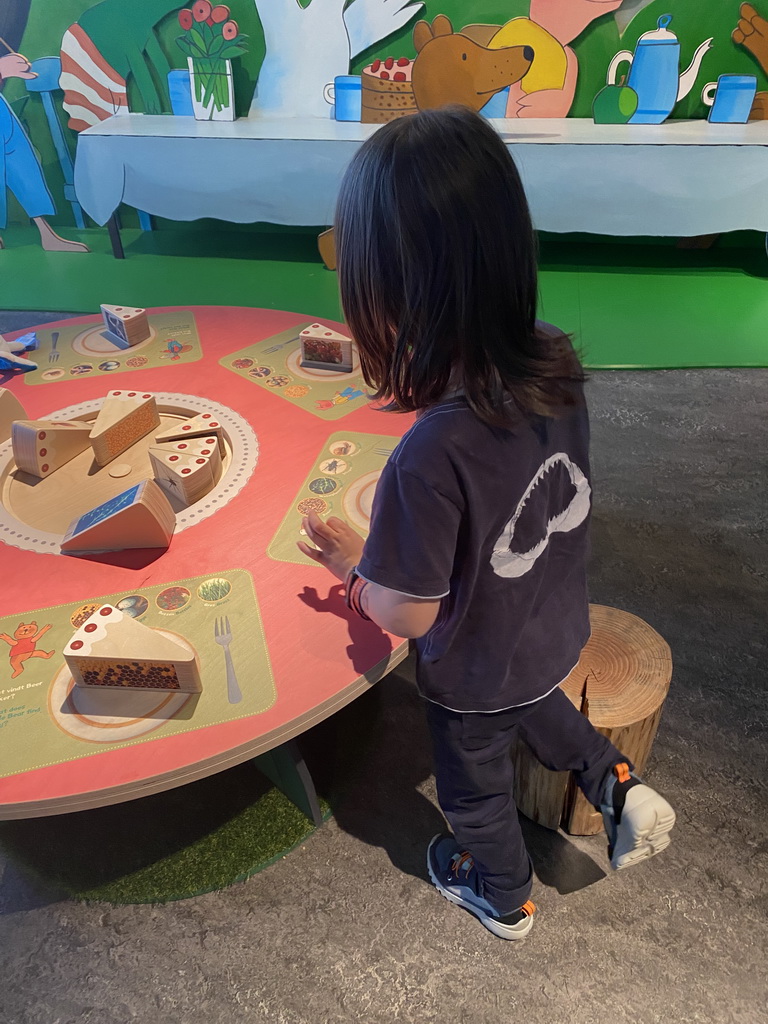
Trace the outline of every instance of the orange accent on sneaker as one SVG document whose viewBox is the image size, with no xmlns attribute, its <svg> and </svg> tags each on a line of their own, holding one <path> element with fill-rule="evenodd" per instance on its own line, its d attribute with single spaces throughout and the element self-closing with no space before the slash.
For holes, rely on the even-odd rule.
<svg viewBox="0 0 768 1024">
<path fill-rule="evenodd" d="M 468 865 L 467 874 L 474 866 L 474 861 L 472 856 L 468 851 L 464 851 L 459 856 L 454 858 L 453 864 L 450 872 L 455 875 L 458 879 L 461 868 L 466 864 Z"/>
<path fill-rule="evenodd" d="M 631 777 L 628 765 L 625 762 L 614 766 L 614 774 L 616 775 L 617 781 L 621 783 L 628 782 Z"/>
<path fill-rule="evenodd" d="M 529 900 L 520 908 L 522 913 L 527 917 L 531 917 L 536 910 L 536 906 L 533 902 Z"/>
</svg>

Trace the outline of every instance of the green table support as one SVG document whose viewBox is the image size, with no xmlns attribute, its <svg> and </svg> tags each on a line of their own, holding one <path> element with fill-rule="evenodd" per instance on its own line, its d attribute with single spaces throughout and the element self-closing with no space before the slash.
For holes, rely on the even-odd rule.
<svg viewBox="0 0 768 1024">
<path fill-rule="evenodd" d="M 293 739 L 253 759 L 255 766 L 318 827 L 323 824 L 323 818 L 313 780 L 302 755 L 297 741 Z"/>
</svg>

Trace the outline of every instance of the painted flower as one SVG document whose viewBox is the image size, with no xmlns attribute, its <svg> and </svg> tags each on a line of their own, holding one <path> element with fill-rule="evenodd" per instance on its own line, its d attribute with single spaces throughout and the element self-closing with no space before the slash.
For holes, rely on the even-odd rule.
<svg viewBox="0 0 768 1024">
<path fill-rule="evenodd" d="M 213 7 L 211 16 L 214 23 L 222 23 L 228 21 L 230 14 L 230 8 L 225 5 L 218 5 Z"/>
<path fill-rule="evenodd" d="M 185 30 L 191 29 L 193 25 L 193 18 L 192 11 L 188 9 L 183 9 L 179 11 L 178 17 L 181 28 Z"/>
<path fill-rule="evenodd" d="M 229 41 L 233 40 L 237 37 L 239 30 L 237 22 L 233 20 L 229 20 L 223 25 L 222 32 L 224 39 Z"/>
<path fill-rule="evenodd" d="M 205 21 L 210 17 L 212 10 L 212 6 L 209 0 L 197 0 L 192 9 L 194 20 L 199 23 Z"/>
</svg>

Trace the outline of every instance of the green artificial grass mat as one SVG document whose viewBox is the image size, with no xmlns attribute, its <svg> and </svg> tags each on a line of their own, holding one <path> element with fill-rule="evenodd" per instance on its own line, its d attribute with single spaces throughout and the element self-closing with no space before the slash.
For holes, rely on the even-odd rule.
<svg viewBox="0 0 768 1024">
<path fill-rule="evenodd" d="M 41 818 L 0 822 L 0 847 L 19 868 L 62 895 L 82 901 L 102 901 L 114 904 L 164 903 L 218 890 L 247 878 L 284 856 L 309 836 L 316 826 L 249 763 L 197 782 L 142 799 L 93 810 Z M 331 813 L 327 803 L 320 802 L 326 818 Z"/>
<path fill-rule="evenodd" d="M 679 250 L 671 239 L 608 239 L 595 236 L 543 236 L 541 247 L 541 315 L 575 335 L 589 369 L 768 366 L 768 344 L 763 327 L 768 317 L 768 258 L 757 232 L 723 237 L 709 250 Z M 35 229 L 15 227 L 3 233 L 7 249 L 0 251 L 0 308 L 65 310 L 96 313 L 102 301 L 141 306 L 236 305 L 276 308 L 320 318 L 341 319 L 336 275 L 324 269 L 317 253 L 315 229 L 223 225 L 217 222 L 199 222 L 181 227 L 160 220 L 156 231 L 123 230 L 126 260 L 114 260 L 105 229 L 66 230 L 67 237 L 83 239 L 93 250 L 90 255 L 47 253 L 40 248 Z"/>
<path fill-rule="evenodd" d="M 0 822 L 0 848 L 18 869 L 56 895 L 89 902 L 101 901 L 113 904 L 165 903 L 219 890 L 246 879 L 286 855 L 316 830 L 314 824 L 249 761 L 198 781 L 148 797 L 91 810 L 55 816 Z M 300 748 L 316 785 L 324 819 L 340 806 L 353 786 L 378 734 L 378 687 L 373 688 L 300 737 Z"/>
</svg>

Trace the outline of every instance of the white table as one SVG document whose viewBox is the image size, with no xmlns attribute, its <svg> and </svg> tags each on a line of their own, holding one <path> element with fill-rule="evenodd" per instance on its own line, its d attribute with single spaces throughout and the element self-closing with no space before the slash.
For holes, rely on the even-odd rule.
<svg viewBox="0 0 768 1024">
<path fill-rule="evenodd" d="M 768 232 L 768 122 L 745 125 L 711 125 L 704 121 L 672 121 L 660 126 L 596 125 L 588 119 L 506 120 L 493 121 L 520 167 L 537 229 L 555 232 L 591 232 L 599 234 L 689 236 L 746 229 Z M 191 118 L 132 114 L 109 119 L 79 135 L 74 181 L 80 203 L 97 223 L 106 223 L 122 202 L 153 214 L 181 221 L 209 217 L 244 223 L 261 221 L 295 225 L 332 224 L 334 203 L 343 172 L 356 149 L 378 126 L 313 119 L 277 120 L 249 118 L 231 122 L 198 122 Z"/>
</svg>

